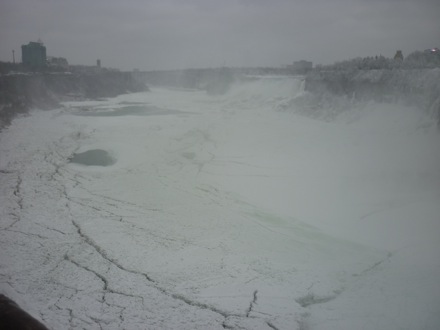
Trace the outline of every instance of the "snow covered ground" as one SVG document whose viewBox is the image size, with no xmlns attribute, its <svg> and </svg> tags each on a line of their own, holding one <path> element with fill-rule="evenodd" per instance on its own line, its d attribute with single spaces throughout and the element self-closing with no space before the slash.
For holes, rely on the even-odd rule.
<svg viewBox="0 0 440 330">
<path fill-rule="evenodd" d="M 125 95 L 103 101 L 66 103 L 63 108 L 51 111 L 33 111 L 30 116 L 19 118 L 0 134 L 0 290 L 53 329 L 438 329 L 440 325 L 440 136 L 428 119 L 417 109 L 387 104 L 355 106 L 329 123 L 299 115 L 304 110 L 284 107 L 303 90 L 301 79 L 267 77 L 235 85 L 224 96 L 210 96 L 201 91 L 154 89 L 150 92 Z"/>
</svg>

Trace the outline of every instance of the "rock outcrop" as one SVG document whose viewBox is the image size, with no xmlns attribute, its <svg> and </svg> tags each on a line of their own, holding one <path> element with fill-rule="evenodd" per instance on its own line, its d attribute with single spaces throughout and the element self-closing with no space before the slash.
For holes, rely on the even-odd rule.
<svg viewBox="0 0 440 330">
<path fill-rule="evenodd" d="M 19 307 L 14 301 L 2 294 L 0 294 L 0 329 L 10 330 L 14 329 L 19 330 L 48 330 L 48 328 L 36 319 Z"/>
</svg>

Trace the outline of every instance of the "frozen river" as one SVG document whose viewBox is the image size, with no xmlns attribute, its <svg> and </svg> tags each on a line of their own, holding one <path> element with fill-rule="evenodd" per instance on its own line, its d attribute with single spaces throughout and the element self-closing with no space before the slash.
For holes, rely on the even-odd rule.
<svg viewBox="0 0 440 330">
<path fill-rule="evenodd" d="M 402 329 L 438 329 L 440 325 L 440 140 L 438 132 L 418 110 L 402 106 L 379 104 L 358 106 L 328 122 L 300 115 L 294 98 L 303 95 L 300 79 L 266 77 L 233 86 L 225 96 L 210 96 L 201 91 L 160 89 L 99 101 L 65 103 L 63 108 L 50 111 L 33 111 L 30 116 L 19 118 L 0 134 L 0 291 L 13 299 L 52 329 Z"/>
</svg>

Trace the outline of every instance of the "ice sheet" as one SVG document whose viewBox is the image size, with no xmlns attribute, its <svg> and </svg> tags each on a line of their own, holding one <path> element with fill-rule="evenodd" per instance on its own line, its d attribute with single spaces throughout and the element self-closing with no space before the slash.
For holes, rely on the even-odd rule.
<svg viewBox="0 0 440 330">
<path fill-rule="evenodd" d="M 201 91 L 154 89 L 150 92 L 125 95 L 104 101 L 66 103 L 64 108 L 47 112 L 34 111 L 29 117 L 16 119 L 10 127 L 1 133 L 0 152 L 2 222 L 0 234 L 1 254 L 1 291 L 26 304 L 27 309 L 52 328 L 122 329 L 213 329 L 220 328 L 271 329 L 394 329 L 435 328 L 439 323 L 440 294 L 435 284 L 439 276 L 439 164 L 439 133 L 420 124 L 424 117 L 415 109 L 395 105 L 371 104 L 328 123 L 297 115 L 296 111 L 276 111 L 304 88 L 300 80 L 267 78 L 235 86 L 224 96 L 210 96 Z M 105 150 L 116 160 L 109 167 L 69 163 L 69 157 L 89 150 Z M 165 116 L 121 115 L 123 105 L 129 103 L 179 111 Z M 118 108 L 118 116 L 76 116 L 84 108 Z"/>
</svg>

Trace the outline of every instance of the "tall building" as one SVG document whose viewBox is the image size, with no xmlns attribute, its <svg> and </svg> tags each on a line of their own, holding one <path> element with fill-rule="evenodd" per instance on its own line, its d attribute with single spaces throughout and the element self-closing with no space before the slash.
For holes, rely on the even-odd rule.
<svg viewBox="0 0 440 330">
<path fill-rule="evenodd" d="M 46 66 L 46 48 L 41 41 L 36 42 L 29 42 L 29 44 L 21 46 L 22 52 L 22 63 L 26 66 L 32 68 L 42 68 Z"/>
</svg>

